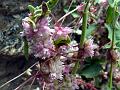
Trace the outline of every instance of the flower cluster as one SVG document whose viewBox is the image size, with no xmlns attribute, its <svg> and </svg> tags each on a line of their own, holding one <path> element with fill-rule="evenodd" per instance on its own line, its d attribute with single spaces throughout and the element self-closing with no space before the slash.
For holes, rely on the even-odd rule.
<svg viewBox="0 0 120 90">
<path fill-rule="evenodd" d="M 102 70 L 103 72 L 102 64 L 95 60 L 93 59 L 96 58 L 101 53 L 97 52 L 103 47 L 101 47 L 94 43 L 94 42 L 99 43 L 100 39 L 98 42 L 93 40 L 97 40 L 98 39 L 89 38 L 85 37 L 88 35 L 85 35 L 89 27 L 90 28 L 94 29 L 93 28 L 88 26 L 92 23 L 88 21 L 90 20 L 88 19 L 98 21 L 93 18 L 99 8 L 94 7 L 91 2 L 87 2 L 86 4 L 84 3 L 80 4 L 77 8 L 68 13 L 58 20 L 55 24 L 50 26 L 50 23 L 48 17 L 49 10 L 47 4 L 49 4 L 50 3 L 45 3 L 40 7 L 35 8 L 33 11 L 35 10 L 37 11 L 33 12 L 27 17 L 22 20 L 22 23 L 24 31 L 22 32 L 22 36 L 27 40 L 30 51 L 29 53 L 34 54 L 35 58 L 39 59 L 39 68 L 38 72 L 36 76 L 42 90 L 57 90 L 61 89 L 66 90 L 74 90 L 78 89 L 89 90 L 97 90 L 92 83 L 92 80 L 85 82 L 87 77 L 93 78 L 97 76 L 98 74 L 99 76 Z M 73 36 L 74 30 L 69 27 L 65 27 L 61 24 L 60 23 L 61 20 L 71 13 L 72 13 L 77 10 L 81 15 L 80 16 L 86 15 L 79 21 L 83 21 L 81 22 L 78 21 L 79 25 L 82 25 L 82 33 L 80 40 L 79 39 L 80 43 L 72 38 L 74 35 Z M 108 59 L 111 60 L 115 61 L 119 59 L 120 59 L 120 54 L 117 50 L 113 49 L 107 50 L 109 50 L 107 54 Z M 88 74 L 92 69 L 97 71 L 92 73 Z M 104 77 L 108 77 L 108 73 L 107 70 Z M 106 3 L 107 1 L 106 0 L 102 1 L 98 3 Z M 98 66 L 97 68 L 91 67 L 92 65 L 90 64 L 95 64 L 92 66 Z M 116 74 L 116 76 L 117 80 L 120 76 Z M 40 16 L 37 14 L 41 12 Z M 89 37 L 94 37 L 94 34 L 93 35 Z M 91 17 L 87 17 L 89 16 L 89 14 L 91 15 Z M 104 21 L 100 21 L 101 24 Z M 74 29 L 77 29 L 76 25 Z M 93 31 L 91 30 L 88 32 L 92 32 Z M 103 57 L 101 54 L 100 60 L 102 56 Z M 95 23 L 95 25 L 97 24 L 99 23 Z M 94 32 L 92 33 L 96 33 L 97 32 Z M 40 8 L 39 9 L 39 10 L 36 9 Z M 90 67 L 89 68 L 89 69 L 86 68 Z M 89 13 L 86 12 L 91 12 Z"/>
<path fill-rule="evenodd" d="M 70 34 L 72 31 L 73 30 L 67 27 L 63 27 L 59 25 L 55 25 L 54 28 L 51 29 L 49 26 L 48 20 L 47 17 L 42 17 L 37 20 L 37 22 L 32 21 L 32 23 L 30 17 L 25 17 L 27 18 L 23 19 L 22 25 L 23 25 L 24 30 L 22 34 L 22 36 L 26 36 L 28 43 L 29 41 L 30 53 L 33 54 L 35 55 L 33 56 L 46 60 L 47 62 L 47 59 L 51 58 L 54 60 L 50 60 L 49 63 L 49 67 L 51 68 L 44 70 L 46 71 L 44 72 L 49 71 L 50 75 L 50 77 L 57 79 L 62 79 L 62 75 L 64 67 L 64 65 L 63 61 L 59 60 L 62 58 L 60 58 L 61 56 L 59 55 L 66 55 L 64 54 L 68 55 L 67 54 L 68 49 L 72 47 L 72 45 L 69 45 L 69 43 L 64 42 L 62 46 L 62 43 L 59 47 L 57 46 L 60 42 L 57 41 L 62 40 L 64 41 L 67 40 L 69 36 L 67 35 Z M 54 42 L 58 42 L 55 46 Z M 54 58 L 54 57 L 56 58 L 57 56 L 57 60 L 55 59 Z M 34 25 L 35 23 L 35 27 Z"/>
<path fill-rule="evenodd" d="M 50 76 L 54 79 L 58 79 L 62 80 L 63 76 L 62 73 L 64 69 L 64 63 L 58 59 L 60 57 L 58 57 L 56 61 L 51 61 L 51 62 L 50 66 L 51 64 L 50 69 L 50 74 L 51 72 Z"/>
<path fill-rule="evenodd" d="M 39 79 L 41 86 L 44 86 L 43 84 L 45 83 L 45 88 L 49 88 L 54 87 L 54 81 L 57 80 L 62 80 L 65 76 L 67 77 L 71 77 L 70 73 L 71 71 L 71 65 L 73 65 L 66 62 L 70 61 L 68 62 L 74 62 L 70 60 L 67 58 L 72 58 L 77 51 L 78 53 L 79 47 L 77 46 L 79 46 L 77 42 L 75 41 L 70 41 L 70 39 L 69 34 L 72 33 L 72 29 L 68 27 L 62 27 L 61 25 L 57 24 L 52 28 L 50 28 L 49 24 L 48 19 L 47 17 L 43 17 L 39 18 L 36 22 L 29 17 L 26 17 L 23 21 L 22 23 L 24 31 L 22 32 L 22 36 L 25 36 L 27 40 L 29 43 L 30 53 L 34 55 L 34 56 L 43 60 L 43 64 L 41 64 L 40 68 L 42 73 L 44 73 L 44 77 L 48 77 L 49 81 L 50 82 L 45 82 L 47 81 L 43 78 L 41 79 Z M 93 40 L 91 39 L 89 39 L 89 40 L 85 42 L 84 47 L 84 57 L 93 57 L 94 55 L 94 50 L 96 49 L 96 45 L 93 44 Z M 69 87 L 70 87 L 74 90 L 79 88 L 78 83 L 75 79 L 69 78 L 72 79 L 70 82 L 71 83 Z M 39 77 L 40 78 L 42 77 L 42 74 L 40 74 Z"/>
<path fill-rule="evenodd" d="M 93 43 L 93 39 L 89 39 L 85 42 L 84 47 L 84 57 L 93 57 L 94 56 L 94 52 L 96 51 L 94 51 L 98 46 Z"/>
<path fill-rule="evenodd" d="M 70 34 L 72 31 L 73 30 L 68 27 L 62 27 L 59 25 L 55 25 L 54 29 L 55 27 L 55 31 L 53 37 L 54 40 L 59 40 L 57 39 L 62 38 L 67 39 L 69 33 Z"/>
<path fill-rule="evenodd" d="M 24 33 L 23 31 L 24 35 L 25 36 L 26 36 L 28 41 L 30 42 L 29 45 L 30 43 L 31 54 L 32 52 L 35 56 L 43 59 L 48 58 L 54 55 L 54 48 L 53 41 L 51 36 L 52 32 L 52 28 L 51 30 L 48 25 L 48 21 L 47 18 L 43 18 L 37 21 L 39 22 L 36 23 L 36 27 L 32 27 L 32 25 L 30 21 L 29 20 L 30 18 L 28 17 L 24 19 L 23 20 L 23 21 L 22 25 L 23 23 Z"/>
</svg>

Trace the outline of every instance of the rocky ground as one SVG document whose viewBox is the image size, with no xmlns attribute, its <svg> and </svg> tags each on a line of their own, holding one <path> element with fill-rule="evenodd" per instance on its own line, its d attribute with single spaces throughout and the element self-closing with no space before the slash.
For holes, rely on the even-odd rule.
<svg viewBox="0 0 120 90">
<path fill-rule="evenodd" d="M 35 4 L 35 1 L 33 0 L 0 0 L 0 86 L 9 80 L 13 78 L 21 73 L 29 67 L 36 62 L 33 57 L 30 57 L 30 58 L 29 62 L 26 61 L 24 56 L 22 54 L 22 40 L 19 33 L 20 32 L 22 31 L 21 22 L 22 18 L 24 18 L 27 14 L 28 11 L 27 6 L 29 4 Z M 19 78 L 14 81 L 8 84 L 0 90 L 13 90 L 19 85 L 23 82 L 23 79 Z M 25 90 L 27 90 L 26 88 Z"/>
<path fill-rule="evenodd" d="M 4 84 L 5 83 L 13 78 L 17 76 L 23 72 L 36 62 L 38 62 L 33 58 L 35 57 L 30 56 L 29 61 L 29 62 L 25 60 L 24 56 L 20 55 L 21 56 L 14 56 L 4 55 L 0 55 L 0 85 Z M 22 75 L 22 77 L 18 78 L 10 83 L 6 85 L 6 86 L 1 89 L 0 90 L 13 90 L 19 85 L 24 82 L 24 76 L 26 75 Z M 23 89 L 26 90 L 28 89 Z"/>
</svg>

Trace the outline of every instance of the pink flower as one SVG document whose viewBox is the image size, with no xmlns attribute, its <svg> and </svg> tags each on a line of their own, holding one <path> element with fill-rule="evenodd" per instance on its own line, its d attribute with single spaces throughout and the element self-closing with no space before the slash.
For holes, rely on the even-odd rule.
<svg viewBox="0 0 120 90">
<path fill-rule="evenodd" d="M 100 0 L 100 3 L 107 3 L 107 0 Z"/>
<path fill-rule="evenodd" d="M 79 88 L 79 87 L 77 79 L 75 79 L 77 78 L 73 79 L 72 84 L 72 90 L 80 89 Z"/>
<path fill-rule="evenodd" d="M 85 4 L 83 3 L 78 6 L 78 10 L 77 11 L 81 13 L 83 10 L 84 12 Z M 94 12 L 92 13 L 96 12 L 97 8 L 96 10 L 96 7 L 92 6 L 90 8 L 90 12 Z"/>
<path fill-rule="evenodd" d="M 36 41 L 38 40 L 31 42 L 30 49 L 31 49 L 31 53 L 32 53 L 37 57 L 44 59 L 48 58 L 55 55 L 54 48 L 54 46 L 51 40 L 47 39 L 49 40 L 41 41 Z"/>
<path fill-rule="evenodd" d="M 70 34 L 72 31 L 73 30 L 68 27 L 63 27 L 59 25 L 57 25 L 53 28 L 55 28 L 55 32 L 54 33 L 53 38 L 56 40 L 60 38 L 67 38 L 68 34 Z"/>
<path fill-rule="evenodd" d="M 29 17 L 27 17 L 23 19 L 22 22 L 23 30 L 24 28 L 24 33 L 26 37 L 31 38 L 33 35 L 34 34 L 33 29 L 29 21 Z M 24 36 L 24 35 L 23 34 L 23 36 Z"/>
<path fill-rule="evenodd" d="M 55 61 L 51 61 L 50 68 L 50 70 L 51 74 L 49 74 L 53 77 L 55 78 L 53 79 L 61 79 L 59 80 L 63 79 L 63 73 L 62 75 L 64 68 L 64 63 L 58 58 L 60 57 L 56 58 L 56 60 Z"/>
<path fill-rule="evenodd" d="M 116 50 L 112 50 L 110 51 L 112 58 L 112 60 L 116 61 L 120 59 L 120 52 L 119 52 Z"/>
<path fill-rule="evenodd" d="M 94 55 L 94 51 L 97 47 L 98 46 L 94 44 L 92 39 L 90 39 L 86 41 L 84 45 L 84 57 L 93 57 Z"/>
<path fill-rule="evenodd" d="M 26 18 L 24 19 L 23 20 L 22 25 L 24 29 L 24 30 L 28 30 L 31 29 L 31 26 L 27 20 L 25 20 L 28 18 Z"/>
<path fill-rule="evenodd" d="M 92 85 L 94 84 L 89 83 L 85 83 L 84 87 L 86 88 L 84 89 L 94 90 L 98 90 Z"/>
<path fill-rule="evenodd" d="M 70 71 L 70 66 L 69 65 L 65 65 L 64 71 L 63 69 L 64 74 L 67 74 L 68 75 Z"/>
<path fill-rule="evenodd" d="M 52 38 L 51 36 L 52 32 L 51 32 L 52 30 L 50 29 L 48 25 L 48 21 L 47 18 L 43 17 L 45 18 L 40 18 L 36 24 L 36 28 L 33 28 L 32 24 L 29 22 L 29 19 L 31 18 L 27 17 L 24 19 L 23 18 L 23 22 L 22 24 L 24 29 L 25 37 L 26 35 L 28 42 L 29 40 L 30 49 L 31 53 L 35 55 L 34 56 L 38 57 L 43 59 L 48 58 L 54 55 L 55 55 L 54 52 L 54 47 L 53 40 L 50 38 Z"/>
<path fill-rule="evenodd" d="M 37 23 L 38 28 L 39 27 L 44 26 L 48 26 L 48 19 L 46 18 L 40 18 Z"/>
<path fill-rule="evenodd" d="M 79 5 L 78 8 L 78 12 L 80 12 L 84 10 L 85 4 L 84 5 L 83 3 Z"/>
<path fill-rule="evenodd" d="M 107 6 L 108 2 L 108 0 L 100 0 L 100 4 L 103 6 Z"/>
<path fill-rule="evenodd" d="M 96 13 L 97 9 L 95 6 L 91 6 L 90 8 L 90 12 L 94 13 L 95 11 Z"/>
</svg>

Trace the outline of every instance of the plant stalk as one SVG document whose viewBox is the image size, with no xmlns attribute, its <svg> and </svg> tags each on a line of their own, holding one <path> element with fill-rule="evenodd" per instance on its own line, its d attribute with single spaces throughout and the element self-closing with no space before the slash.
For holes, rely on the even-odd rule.
<svg viewBox="0 0 120 90">
<path fill-rule="evenodd" d="M 82 30 L 82 33 L 80 41 L 80 48 L 83 48 L 84 43 L 86 35 L 87 24 L 88 16 L 88 11 L 86 9 L 83 15 Z"/>
<path fill-rule="evenodd" d="M 111 67 L 110 65 L 110 77 L 109 84 L 110 90 L 112 90 L 112 76 L 113 66 L 112 59 L 110 62 Z M 115 37 L 115 29 L 113 24 L 113 26 L 112 39 L 111 49 L 114 49 L 114 45 Z"/>
<path fill-rule="evenodd" d="M 115 37 L 115 10 L 116 8 L 114 6 L 113 17 L 112 27 L 113 29 L 112 36 L 112 40 L 111 49 L 114 49 Z M 109 84 L 110 90 L 112 90 L 112 78 L 113 74 L 112 76 L 113 68 L 113 64 L 111 59 L 110 66 L 111 64 L 110 69 L 110 77 Z"/>
<path fill-rule="evenodd" d="M 112 90 L 112 78 L 113 66 L 112 61 L 111 64 L 110 71 L 110 75 L 109 86 L 110 90 Z"/>
<path fill-rule="evenodd" d="M 80 47 L 78 48 L 83 48 L 84 43 L 86 35 L 87 26 L 87 22 L 89 13 L 89 4 L 90 0 L 87 1 L 89 2 L 87 2 L 83 13 L 83 17 L 82 28 L 82 34 L 80 40 Z M 79 60 L 75 63 L 75 67 L 74 65 L 72 72 L 73 75 L 76 74 L 77 71 L 79 67 L 79 63 L 80 61 Z"/>
</svg>

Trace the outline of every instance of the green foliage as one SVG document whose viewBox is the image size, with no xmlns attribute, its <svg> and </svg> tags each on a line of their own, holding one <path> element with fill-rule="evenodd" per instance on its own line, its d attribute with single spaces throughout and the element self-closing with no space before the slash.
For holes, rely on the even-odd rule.
<svg viewBox="0 0 120 90">
<path fill-rule="evenodd" d="M 117 9 L 114 8 L 116 7 L 111 7 L 110 5 L 107 10 L 107 14 L 106 21 L 107 24 L 112 24 L 117 21 L 118 17 L 119 17 L 119 13 Z"/>
<path fill-rule="evenodd" d="M 43 2 L 42 5 L 35 7 L 31 5 L 28 5 L 28 8 L 31 14 L 32 14 L 31 18 L 33 21 L 37 21 L 35 20 L 43 15 L 44 16 L 49 15 L 50 11 L 51 12 L 50 10 L 54 8 L 54 7 L 58 2 L 60 0 L 49 0 L 47 3 Z"/>
<path fill-rule="evenodd" d="M 108 37 L 112 42 L 112 36 L 113 32 L 112 34 L 114 28 L 115 32 L 115 43 L 118 43 L 120 40 L 120 34 L 119 36 L 120 30 L 120 25 L 118 21 L 118 19 L 120 15 L 118 11 L 118 5 L 117 7 L 116 3 L 114 7 L 110 5 L 107 10 L 106 22 L 105 27 L 107 28 L 108 32 Z M 112 1 L 111 0 L 111 2 L 112 2 Z"/>
<path fill-rule="evenodd" d="M 97 27 L 97 25 L 95 24 L 91 24 L 90 26 L 89 24 L 86 34 L 87 39 L 89 35 L 90 37 L 91 34 L 91 32 L 92 34 L 94 30 L 95 31 Z"/>
<path fill-rule="evenodd" d="M 86 77 L 87 78 L 93 78 L 99 75 L 102 69 L 102 67 L 101 63 L 105 62 L 101 59 L 95 58 L 87 58 L 86 61 L 86 63 L 83 69 L 82 70 L 78 70 L 78 73 L 81 75 Z"/>
<path fill-rule="evenodd" d="M 108 2 L 112 7 L 114 3 L 114 0 L 108 0 Z"/>
<path fill-rule="evenodd" d="M 62 46 L 60 45 L 65 45 L 69 44 L 71 40 L 70 39 L 68 36 L 67 39 L 63 38 L 59 38 L 58 40 L 54 41 L 54 45 L 57 47 Z"/>
<path fill-rule="evenodd" d="M 46 3 L 44 1 L 42 4 L 42 15 L 45 16 L 49 15 L 50 12 L 48 7 Z"/>
<path fill-rule="evenodd" d="M 48 7 L 50 10 L 53 9 L 58 2 L 60 0 L 49 0 L 47 3 Z"/>
<path fill-rule="evenodd" d="M 29 11 L 33 14 L 35 11 L 35 7 L 31 6 L 33 5 L 28 5 L 28 7 Z"/>
<path fill-rule="evenodd" d="M 117 50 L 120 52 L 120 40 L 117 40 L 116 45 Z"/>
<path fill-rule="evenodd" d="M 113 7 L 119 3 L 120 1 L 120 0 L 108 0 L 109 5 L 112 7 Z"/>
<path fill-rule="evenodd" d="M 104 84 L 103 86 L 102 84 L 101 90 L 110 90 L 109 86 L 107 85 L 109 84 Z"/>
<path fill-rule="evenodd" d="M 106 29 L 107 27 L 108 33 L 108 37 L 111 41 L 112 39 L 112 30 L 110 26 L 111 25 L 105 24 Z"/>
<path fill-rule="evenodd" d="M 29 57 L 29 49 L 28 42 L 26 38 L 27 37 L 23 37 L 24 47 L 24 54 L 27 61 Z"/>
<path fill-rule="evenodd" d="M 116 29 L 115 32 L 115 40 L 116 46 L 120 48 L 120 44 L 119 46 L 120 40 L 120 29 Z M 106 29 L 107 27 L 108 33 L 108 37 L 111 41 L 112 39 L 112 30 L 113 32 L 112 26 L 105 24 Z"/>
<path fill-rule="evenodd" d="M 35 23 L 39 17 L 48 15 L 50 13 L 49 8 L 50 10 L 57 4 L 58 0 L 49 0 L 47 3 L 43 2 L 42 5 L 35 7 L 31 5 L 28 5 L 28 8 L 30 12 L 32 15 L 28 17 L 28 22 L 33 26 L 31 27 L 36 28 L 36 23 Z M 26 59 L 28 60 L 29 53 L 28 55 L 29 48 L 28 43 L 28 42 L 26 38 L 26 37 L 23 38 L 24 44 L 24 54 Z M 69 37 L 67 40 L 61 40 L 55 41 L 56 46 L 57 45 L 61 43 L 62 43 L 66 44 L 70 42 L 70 41 Z"/>
<path fill-rule="evenodd" d="M 102 69 L 101 65 L 99 64 L 94 64 L 92 65 L 86 66 L 80 73 L 80 75 L 82 75 L 86 77 L 87 78 L 92 78 L 99 75 L 99 74 Z"/>
<path fill-rule="evenodd" d="M 36 25 L 34 21 L 30 18 L 28 18 L 28 22 L 32 24 L 33 28 L 36 28 Z"/>
</svg>

